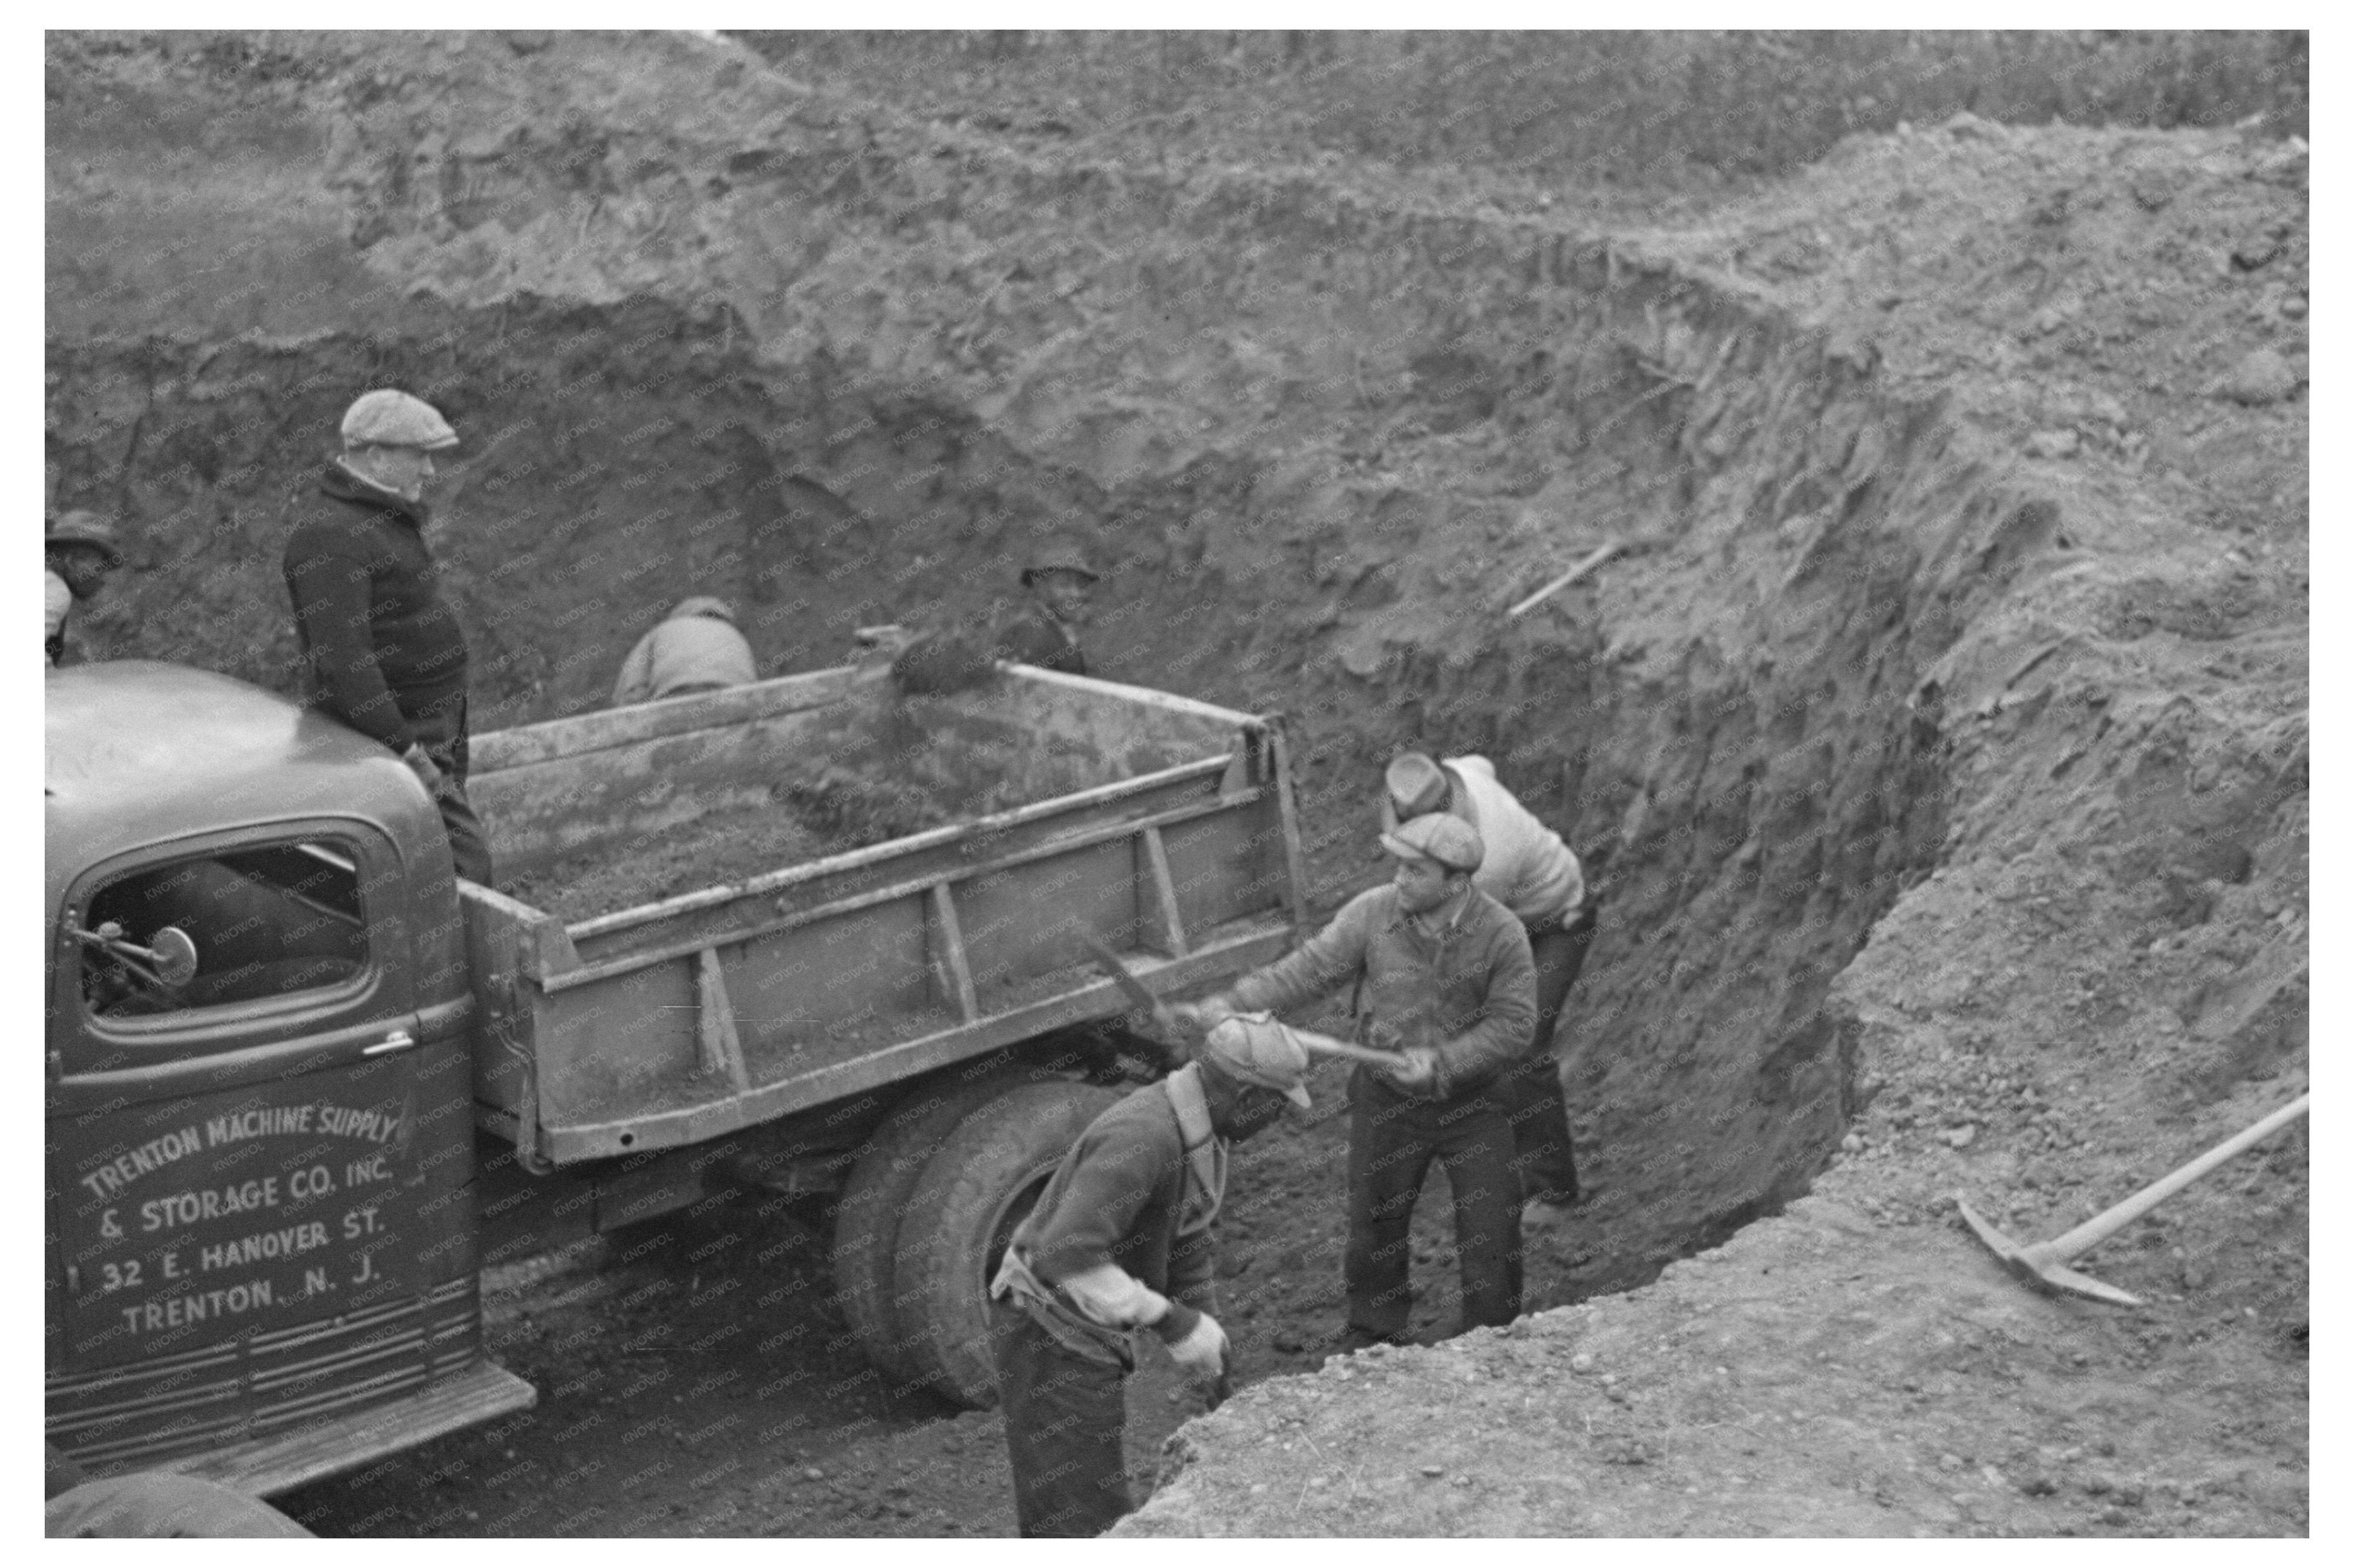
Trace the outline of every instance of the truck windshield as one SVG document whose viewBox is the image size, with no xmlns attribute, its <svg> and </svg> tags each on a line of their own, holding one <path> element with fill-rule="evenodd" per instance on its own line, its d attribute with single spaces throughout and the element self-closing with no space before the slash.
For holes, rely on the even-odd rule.
<svg viewBox="0 0 2354 1568">
<path fill-rule="evenodd" d="M 347 986 L 366 971 L 368 952 L 355 849 L 332 841 L 303 841 L 240 849 L 143 868 L 103 885 L 91 898 L 86 924 L 94 930 L 112 924 L 127 943 L 144 947 L 165 927 L 176 927 L 192 940 L 197 959 L 195 976 L 177 986 L 160 981 L 154 969 L 90 944 L 80 948 L 82 997 L 92 1015 L 107 1018 L 131 1018 L 260 1001 Z"/>
</svg>

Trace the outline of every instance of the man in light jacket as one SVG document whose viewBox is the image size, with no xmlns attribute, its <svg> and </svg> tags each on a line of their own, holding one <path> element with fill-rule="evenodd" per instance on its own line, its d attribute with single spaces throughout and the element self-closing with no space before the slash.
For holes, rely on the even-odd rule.
<svg viewBox="0 0 2354 1568">
<path fill-rule="evenodd" d="M 624 661 L 613 692 L 613 705 L 621 706 L 752 683 L 758 678 L 753 651 L 735 622 L 732 608 L 721 599 L 695 595 L 681 600 L 664 620 L 641 638 Z"/>
<path fill-rule="evenodd" d="M 1524 1230 L 1556 1224 L 1580 1198 L 1554 1037 L 1565 1001 L 1595 934 L 1596 912 L 1575 853 L 1499 781 L 1492 763 L 1479 755 L 1438 759 L 1411 750 L 1394 759 L 1386 770 L 1382 807 L 1384 828 L 1437 811 L 1459 818 L 1477 829 L 1488 852 L 1473 881 L 1518 916 L 1529 938 L 1536 975 L 1536 1022 L 1531 1054 L 1501 1084 L 1516 1144 L 1515 1163 L 1528 1204 L 1522 1218 Z"/>
</svg>

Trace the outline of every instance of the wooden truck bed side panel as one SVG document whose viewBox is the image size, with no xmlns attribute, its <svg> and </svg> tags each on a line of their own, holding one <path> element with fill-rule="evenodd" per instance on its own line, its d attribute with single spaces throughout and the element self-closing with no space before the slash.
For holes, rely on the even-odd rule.
<svg viewBox="0 0 2354 1568">
<path fill-rule="evenodd" d="M 726 886 L 563 925 L 512 897 L 468 888 L 468 942 L 484 1018 L 498 1025 L 479 1054 L 478 1097 L 534 1156 L 567 1163 L 691 1143 L 841 1099 L 1076 1022 L 1125 1012 L 1128 1003 L 1093 965 L 1082 932 L 1125 949 L 1170 987 L 1217 979 L 1277 954 L 1289 938 L 1295 900 L 1276 737 L 1250 716 L 1102 683 L 1022 671 L 984 693 L 907 704 L 870 681 L 819 704 L 825 687 L 750 688 L 561 722 L 592 752 L 567 755 L 539 726 L 490 739 L 489 753 L 508 764 L 486 779 L 504 858 L 509 823 L 547 823 L 541 853 L 578 831 L 558 825 L 569 810 L 617 811 L 639 825 L 677 808 L 673 784 L 689 777 L 705 799 L 794 767 L 895 764 L 910 775 L 964 768 L 999 790 L 1052 787 L 1061 793 L 851 853 L 760 872 Z M 737 732 L 734 739 L 691 727 L 684 711 L 720 696 Z"/>
</svg>

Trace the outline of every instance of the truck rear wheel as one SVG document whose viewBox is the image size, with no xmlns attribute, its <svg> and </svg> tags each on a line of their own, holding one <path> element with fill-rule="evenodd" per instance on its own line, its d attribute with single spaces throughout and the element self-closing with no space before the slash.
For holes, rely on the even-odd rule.
<svg viewBox="0 0 2354 1568">
<path fill-rule="evenodd" d="M 991 1408 L 998 1402 L 988 1330 L 988 1284 L 1009 1239 L 1070 1147 L 1091 1121 L 1119 1097 L 1114 1091 L 1066 1081 L 1014 1088 L 970 1113 L 932 1156 L 910 1196 L 896 1254 L 901 1320 L 916 1366 L 946 1396 L 974 1408 Z"/>
<path fill-rule="evenodd" d="M 929 1378 L 909 1340 L 921 1333 L 919 1324 L 902 1330 L 894 1278 L 896 1245 L 910 1199 L 932 1155 L 974 1109 L 1039 1075 L 1032 1070 L 1006 1065 L 965 1083 L 950 1077 L 917 1090 L 890 1114 L 871 1135 L 849 1173 L 833 1226 L 832 1261 L 838 1303 L 870 1361 L 897 1383 L 920 1385 Z"/>
</svg>

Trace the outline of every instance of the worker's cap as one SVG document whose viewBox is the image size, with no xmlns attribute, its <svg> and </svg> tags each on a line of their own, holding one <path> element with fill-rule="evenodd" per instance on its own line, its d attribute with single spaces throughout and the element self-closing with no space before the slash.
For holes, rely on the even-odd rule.
<svg viewBox="0 0 2354 1568">
<path fill-rule="evenodd" d="M 345 447 L 371 445 L 433 451 L 458 446 L 460 438 L 440 412 L 421 399 L 400 390 L 387 388 L 366 391 L 349 407 L 341 422 L 341 435 Z"/>
<path fill-rule="evenodd" d="M 1020 576 L 1021 584 L 1026 588 L 1039 576 L 1055 571 L 1067 571 L 1092 584 L 1101 578 L 1090 564 L 1087 550 L 1077 541 L 1066 538 L 1052 541 L 1033 551 Z"/>
<path fill-rule="evenodd" d="M 732 607 L 723 599 L 709 596 L 691 596 L 679 601 L 670 613 L 670 619 L 681 619 L 696 616 L 708 617 L 734 624 L 735 616 Z"/>
<path fill-rule="evenodd" d="M 1278 1090 L 1302 1111 L 1313 1107 L 1303 1082 L 1311 1058 L 1291 1030 L 1265 1014 L 1227 1016 L 1206 1033 L 1204 1056 L 1219 1071 L 1241 1082 Z"/>
<path fill-rule="evenodd" d="M 112 523 L 102 515 L 87 510 L 70 510 L 47 522 L 45 528 L 45 545 L 84 545 L 97 549 L 106 556 L 111 567 L 120 567 L 123 560 Z"/>
<path fill-rule="evenodd" d="M 1403 821 L 1444 810 L 1448 800 L 1449 783 L 1439 765 L 1428 755 L 1410 750 L 1398 756 L 1389 764 L 1385 773 L 1385 789 L 1395 818 Z"/>
<path fill-rule="evenodd" d="M 1416 817 L 1381 835 L 1382 847 L 1399 857 L 1429 861 L 1451 871 L 1476 872 L 1484 858 L 1484 844 L 1477 831 L 1460 819 L 1443 812 Z"/>
</svg>

